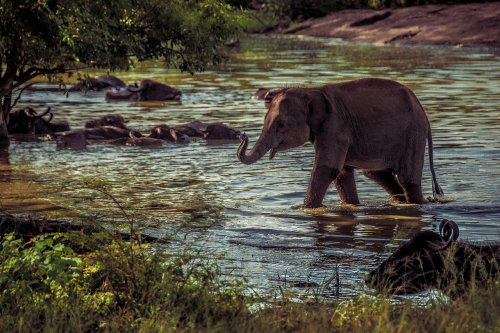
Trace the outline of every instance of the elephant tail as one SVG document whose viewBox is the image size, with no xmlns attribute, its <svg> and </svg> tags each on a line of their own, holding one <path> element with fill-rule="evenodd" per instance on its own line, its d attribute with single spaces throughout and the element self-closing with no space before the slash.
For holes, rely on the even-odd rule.
<svg viewBox="0 0 500 333">
<path fill-rule="evenodd" d="M 437 180 L 436 175 L 434 168 L 433 157 L 433 151 L 432 134 L 430 126 L 429 125 L 428 138 L 428 144 L 429 162 L 432 179 L 432 184 L 433 198 L 436 199 L 444 197 L 444 193 Z"/>
</svg>

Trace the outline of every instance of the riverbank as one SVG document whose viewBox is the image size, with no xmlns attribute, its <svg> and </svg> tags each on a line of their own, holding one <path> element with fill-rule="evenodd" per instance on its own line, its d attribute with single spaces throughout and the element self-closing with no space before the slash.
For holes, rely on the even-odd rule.
<svg viewBox="0 0 500 333">
<path fill-rule="evenodd" d="M 467 294 L 455 299 L 437 298 L 425 306 L 409 301 L 363 295 L 349 299 L 330 302 L 321 301 L 314 289 L 299 295 L 289 291 L 285 282 L 268 295 L 260 296 L 242 281 L 224 279 L 215 261 L 195 257 L 182 249 L 174 256 L 151 250 L 150 245 L 126 242 L 107 233 L 88 235 L 76 231 L 62 234 L 42 234 L 26 242 L 11 234 L 0 234 L 0 332 L 26 332 L 39 331 L 62 332 L 151 332 L 325 332 L 431 332 L 436 331 L 449 333 L 484 332 L 497 331 L 499 326 L 500 290 L 498 283 L 490 283 L 483 289 L 472 288 Z"/>
<path fill-rule="evenodd" d="M 415 44 L 446 45 L 458 47 L 483 47 L 500 48 L 500 2 L 492 3 L 477 3 L 454 5 L 431 5 L 379 10 L 362 9 L 356 10 L 345 10 L 333 13 L 325 17 L 316 19 L 310 19 L 284 29 L 279 29 L 275 31 L 280 33 L 339 38 L 360 42 L 370 42 L 390 44 Z"/>
</svg>

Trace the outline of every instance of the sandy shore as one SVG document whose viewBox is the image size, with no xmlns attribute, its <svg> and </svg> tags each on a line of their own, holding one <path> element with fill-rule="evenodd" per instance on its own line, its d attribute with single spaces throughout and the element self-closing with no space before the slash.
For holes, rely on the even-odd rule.
<svg viewBox="0 0 500 333">
<path fill-rule="evenodd" d="M 323 37 L 335 37 L 353 41 L 366 42 L 408 44 L 420 44 L 443 45 L 471 47 L 491 47 L 500 48 L 500 2 L 492 3 L 479 3 L 456 5 L 431 5 L 403 8 L 380 10 L 346 10 L 334 13 L 322 18 L 307 20 L 280 32 Z"/>
</svg>

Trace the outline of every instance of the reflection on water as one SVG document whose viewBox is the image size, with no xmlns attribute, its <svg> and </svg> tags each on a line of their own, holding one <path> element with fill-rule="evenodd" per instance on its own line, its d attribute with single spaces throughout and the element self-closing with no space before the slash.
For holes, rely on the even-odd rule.
<svg viewBox="0 0 500 333">
<path fill-rule="evenodd" d="M 499 240 L 500 200 L 498 194 L 500 170 L 499 118 L 500 70 L 498 53 L 491 51 L 420 47 L 373 46 L 319 39 L 294 37 L 274 38 L 270 41 L 257 37 L 243 41 L 241 50 L 233 55 L 228 66 L 192 76 L 163 69 L 160 63 L 146 63 L 132 71 L 116 75 L 131 83 L 147 78 L 167 83 L 184 91 L 182 103 L 109 103 L 104 100 L 104 92 L 72 93 L 68 97 L 55 93 L 26 92 L 21 104 L 51 106 L 57 117 L 67 120 L 77 128 L 90 118 L 112 113 L 122 114 L 129 121 L 128 126 L 145 132 L 154 125 L 165 123 L 172 125 L 198 120 L 208 122 L 221 121 L 247 133 L 253 143 L 259 134 L 265 112 L 263 102 L 249 98 L 260 87 L 278 87 L 317 84 L 370 76 L 397 80 L 413 88 L 428 112 L 433 128 L 436 172 L 446 195 L 456 201 L 445 204 L 428 204 L 420 206 L 390 206 L 384 191 L 358 173 L 357 180 L 362 207 L 340 207 L 333 187 L 325 199 L 326 209 L 304 210 L 297 208 L 302 203 L 313 161 L 313 149 L 310 144 L 248 166 L 240 164 L 236 157 L 237 143 L 215 145 L 200 141 L 185 145 L 166 145 L 158 149 L 93 145 L 82 151 L 56 151 L 54 143 L 14 141 L 8 154 L 0 154 L 0 209 L 60 215 L 76 214 L 95 219 L 121 218 L 119 210 L 103 197 L 82 182 L 93 178 L 105 181 L 117 198 L 147 226 L 146 233 L 173 236 L 174 240 L 168 251 L 177 251 L 180 244 L 192 242 L 205 256 L 222 256 L 222 266 L 227 275 L 247 277 L 259 289 L 281 283 L 279 276 L 287 275 L 290 280 L 319 284 L 339 268 L 342 296 L 359 290 L 365 273 L 373 267 L 402 240 L 423 229 L 434 229 L 444 217 L 460 224 L 462 237 L 474 240 Z M 427 164 L 424 171 L 424 191 L 427 196 L 432 192 Z M 332 287 L 325 289 L 325 296 L 335 292 Z"/>
</svg>

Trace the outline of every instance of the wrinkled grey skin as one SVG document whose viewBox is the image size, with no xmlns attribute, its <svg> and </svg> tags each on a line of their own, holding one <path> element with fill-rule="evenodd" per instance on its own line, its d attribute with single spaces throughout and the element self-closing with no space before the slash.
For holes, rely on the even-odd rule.
<svg viewBox="0 0 500 333">
<path fill-rule="evenodd" d="M 448 294 L 457 295 L 463 293 L 475 285 L 479 286 L 498 276 L 500 261 L 500 244 L 496 243 L 488 244 L 474 244 L 465 242 L 458 239 L 459 233 L 458 225 L 454 221 L 444 220 L 440 226 L 440 234 L 426 230 L 418 233 L 398 248 L 390 257 L 385 260 L 375 269 L 369 273 L 365 280 L 368 286 L 377 290 L 393 294 L 411 294 L 423 291 L 430 288 L 437 288 Z"/>
<path fill-rule="evenodd" d="M 99 118 L 90 120 L 85 123 L 85 128 L 93 128 L 105 126 L 112 126 L 121 128 L 125 129 L 129 129 L 128 128 L 125 124 L 125 122 L 124 118 L 120 115 L 116 115 L 110 114 L 111 115 L 106 115 Z"/>
<path fill-rule="evenodd" d="M 429 145 L 429 158 L 435 196 L 444 194 L 437 182 L 433 166 L 431 129 L 426 113 L 414 94 L 410 89 L 396 82 L 382 79 L 362 79 L 336 84 L 331 84 L 315 88 L 291 88 L 279 90 L 271 100 L 260 137 L 248 154 L 246 152 L 248 145 L 248 137 L 244 134 L 240 135 L 242 142 L 236 155 L 243 164 L 255 163 L 270 150 L 270 159 L 278 152 L 299 146 L 310 140 L 315 146 L 315 159 L 308 189 L 304 201 L 304 207 L 312 208 L 321 206 L 323 199 L 330 184 L 334 182 L 342 202 L 357 205 L 359 201 L 354 178 L 354 169 L 362 169 L 365 175 L 383 187 L 393 198 L 411 203 L 421 204 L 426 202 L 422 194 L 421 183 L 426 141 Z"/>
<path fill-rule="evenodd" d="M 169 86 L 149 79 L 144 79 L 138 87 L 133 86 L 129 86 L 116 91 L 107 91 L 106 96 L 106 100 L 119 100 L 142 101 L 159 101 L 180 100 L 182 93 L 178 90 Z"/>
</svg>

